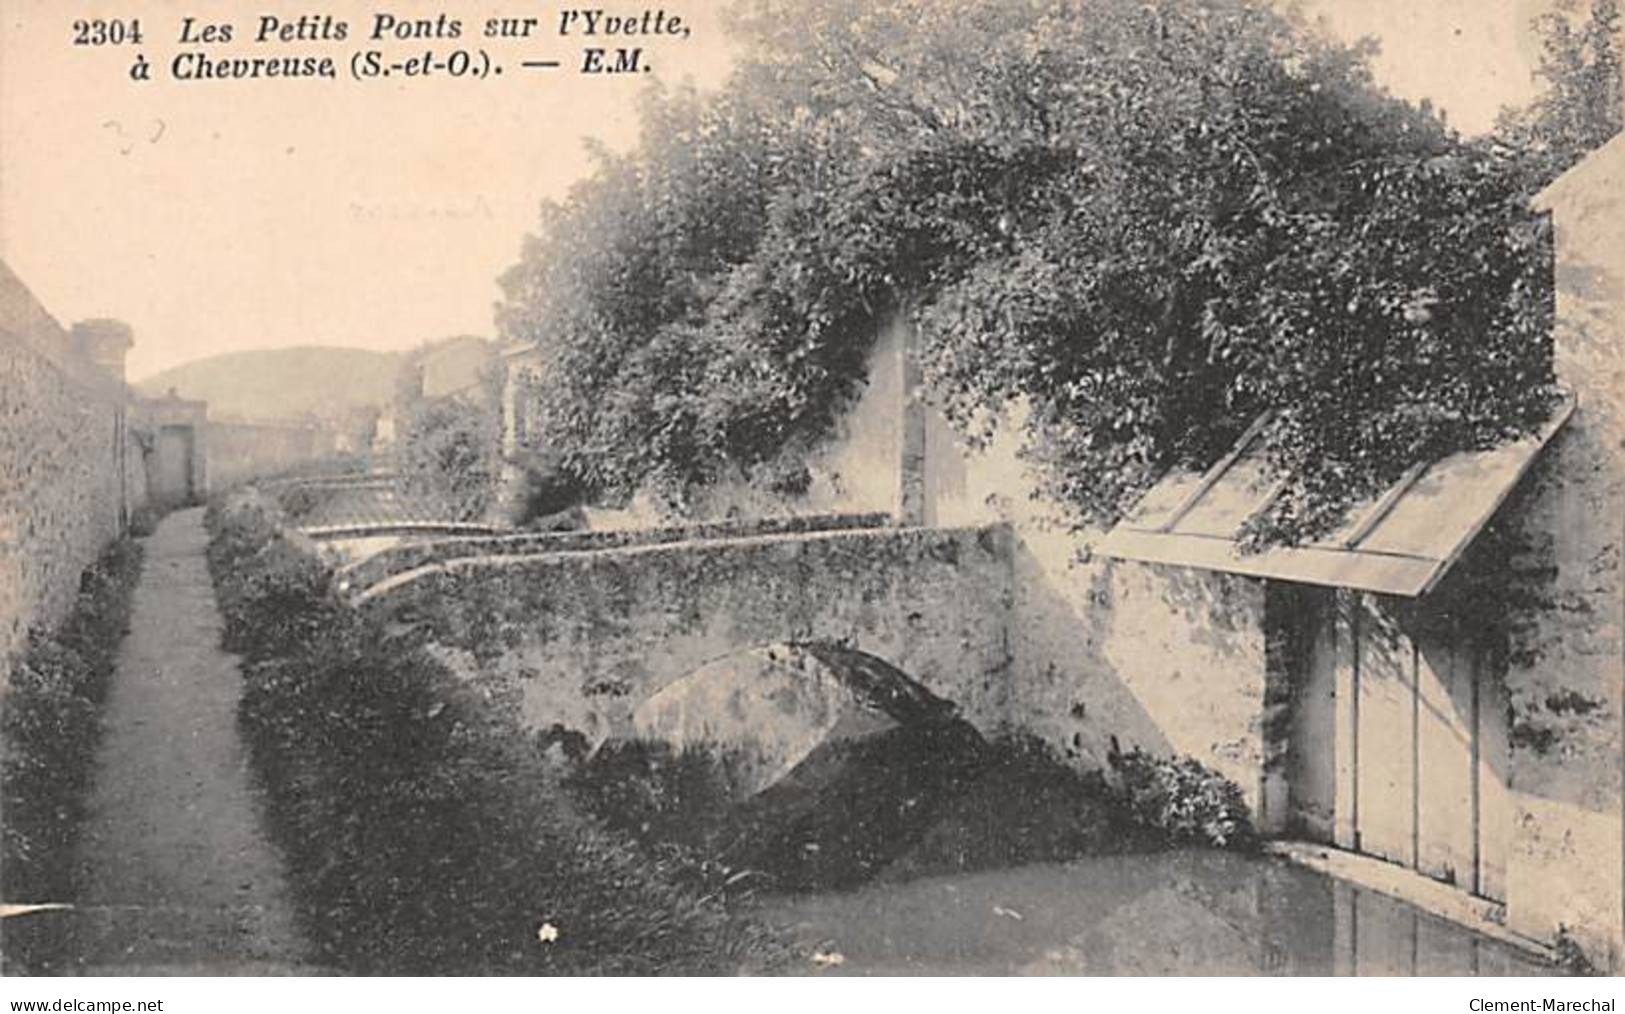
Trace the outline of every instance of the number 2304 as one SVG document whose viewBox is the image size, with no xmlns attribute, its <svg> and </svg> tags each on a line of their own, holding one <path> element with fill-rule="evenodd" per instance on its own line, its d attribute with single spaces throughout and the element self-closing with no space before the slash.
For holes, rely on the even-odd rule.
<svg viewBox="0 0 1625 1014">
<path fill-rule="evenodd" d="M 73 45 L 92 46 L 126 44 L 142 44 L 142 35 L 139 19 L 125 20 L 96 20 L 78 20 L 73 22 Z"/>
</svg>

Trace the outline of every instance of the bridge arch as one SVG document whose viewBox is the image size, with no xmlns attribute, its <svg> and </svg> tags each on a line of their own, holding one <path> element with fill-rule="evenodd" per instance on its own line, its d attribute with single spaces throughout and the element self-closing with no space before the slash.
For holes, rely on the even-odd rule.
<svg viewBox="0 0 1625 1014">
<path fill-rule="evenodd" d="M 862 529 L 691 541 L 586 551 L 458 558 L 435 563 L 390 578 L 361 595 L 357 608 L 384 621 L 419 624 L 438 645 L 471 654 L 479 666 L 514 673 L 522 689 L 525 718 L 542 729 L 557 721 L 561 682 L 578 682 L 593 702 L 596 735 L 628 729 L 636 704 L 708 661 L 771 642 L 840 644 L 887 661 L 937 696 L 958 703 L 965 718 L 984 732 L 1001 728 L 1007 709 L 1008 613 L 1013 591 L 1007 528 L 995 526 L 951 529 Z"/>
</svg>

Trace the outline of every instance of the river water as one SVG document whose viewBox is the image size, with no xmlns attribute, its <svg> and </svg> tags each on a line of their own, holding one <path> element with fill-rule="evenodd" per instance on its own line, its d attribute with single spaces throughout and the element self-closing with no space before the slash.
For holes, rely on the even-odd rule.
<svg viewBox="0 0 1625 1014">
<path fill-rule="evenodd" d="M 763 899 L 758 915 L 820 952 L 819 966 L 831 974 L 926 975 L 1550 975 L 1553 969 L 1520 950 L 1424 913 L 1412 906 L 1273 858 L 1207 850 L 1180 850 L 1147 854 L 1114 855 L 888 883 L 885 877 L 852 891 Z"/>
</svg>

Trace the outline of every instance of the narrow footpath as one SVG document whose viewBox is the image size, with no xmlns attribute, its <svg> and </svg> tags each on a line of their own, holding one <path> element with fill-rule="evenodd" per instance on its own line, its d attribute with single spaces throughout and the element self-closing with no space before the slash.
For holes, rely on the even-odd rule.
<svg viewBox="0 0 1625 1014">
<path fill-rule="evenodd" d="M 268 840 L 236 720 L 240 683 L 237 659 L 219 649 L 222 622 L 205 562 L 206 537 L 200 508 L 170 514 L 146 543 L 145 568 L 135 593 L 130 632 L 123 645 L 105 710 L 105 735 L 79 855 L 85 889 L 73 923 L 81 972 L 88 974 L 307 974 L 277 855 Z"/>
</svg>

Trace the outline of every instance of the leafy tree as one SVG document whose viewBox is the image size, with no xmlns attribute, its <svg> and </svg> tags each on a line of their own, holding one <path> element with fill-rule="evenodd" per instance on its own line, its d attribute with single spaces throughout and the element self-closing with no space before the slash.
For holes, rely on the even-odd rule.
<svg viewBox="0 0 1625 1014">
<path fill-rule="evenodd" d="M 969 435 L 982 436 L 1025 403 L 1025 445 L 1080 521 L 1111 522 L 1168 466 L 1209 462 L 1255 418 L 1270 412 L 1268 441 L 1282 491 L 1252 526 L 1258 541 L 1300 540 L 1335 524 L 1349 498 L 1372 492 L 1421 456 L 1493 443 L 1540 420 L 1550 403 L 1543 237 L 1524 205 L 1519 161 L 1453 137 L 1431 114 L 1391 99 L 1371 81 L 1368 45 L 1341 47 L 1275 10 L 1237 0 L 1016 0 L 996 5 L 905 0 L 745 0 L 734 14 L 751 54 L 716 98 L 652 96 L 641 152 L 613 161 L 544 218 L 543 233 L 507 280 L 510 335 L 543 341 L 556 358 L 544 395 L 544 439 L 580 449 L 579 470 L 601 494 L 656 484 L 681 508 L 685 490 L 731 473 L 766 474 L 819 438 L 859 383 L 877 318 L 904 305 L 916 316 L 932 394 Z"/>
<path fill-rule="evenodd" d="M 785 167 L 773 160 L 769 123 L 727 94 L 705 103 L 689 90 L 673 94 L 654 89 L 643 103 L 644 147 L 628 157 L 596 149 L 597 170 L 561 203 L 544 206 L 540 232 L 528 240 L 520 262 L 500 279 L 506 297 L 497 314 L 504 335 L 540 341 L 552 360 L 536 406 L 537 429 L 568 471 L 601 496 L 625 495 L 666 471 L 698 475 L 707 461 L 693 431 L 703 377 L 694 373 L 716 357 L 697 329 L 729 268 L 751 255 L 774 174 Z"/>
<path fill-rule="evenodd" d="M 1576 0 L 1564 0 L 1532 23 L 1542 40 L 1543 52 L 1536 75 L 1546 83 L 1543 91 L 1529 107 L 1519 110 L 1503 109 L 1496 128 L 1504 141 L 1528 155 L 1537 186 L 1551 180 L 1619 132 L 1625 115 L 1620 47 L 1621 15 L 1618 0 L 1592 0 L 1584 21 L 1576 25 Z"/>
<path fill-rule="evenodd" d="M 399 443 L 397 463 L 402 475 L 402 491 L 411 498 L 432 502 L 437 513 L 449 514 L 454 521 L 474 520 L 483 514 L 493 493 L 498 470 L 497 451 L 499 424 L 489 398 L 483 401 L 449 397 L 423 403 L 411 414 Z"/>
</svg>

